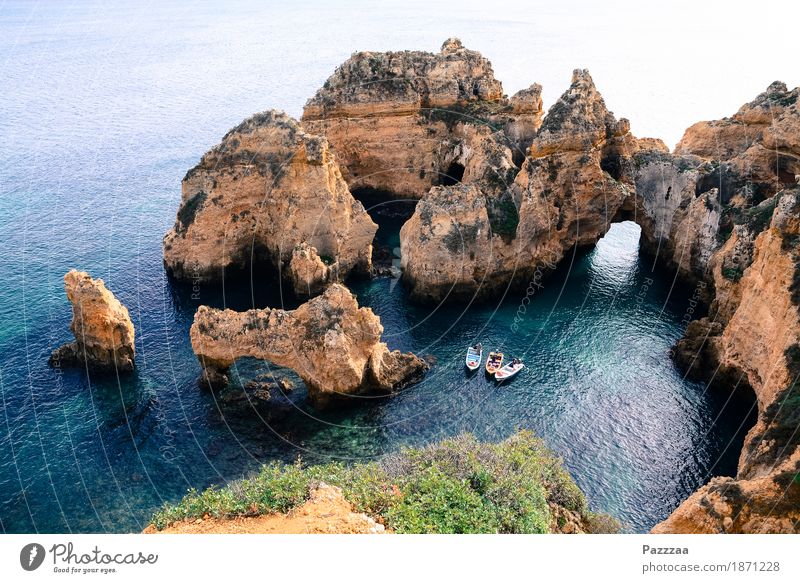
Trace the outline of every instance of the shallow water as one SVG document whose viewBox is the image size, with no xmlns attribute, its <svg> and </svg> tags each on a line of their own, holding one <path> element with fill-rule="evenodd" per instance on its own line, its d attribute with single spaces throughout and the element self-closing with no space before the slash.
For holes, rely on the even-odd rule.
<svg viewBox="0 0 800 583">
<path fill-rule="evenodd" d="M 565 88 L 573 63 L 542 59 L 545 77 L 533 73 L 490 40 L 507 31 L 509 38 L 524 39 L 533 19 L 483 18 L 475 7 L 449 16 L 443 33 L 444 9 L 432 3 L 429 25 L 410 24 L 411 8 L 379 11 L 360 4 L 332 11 L 319 5 L 281 10 L 251 7 L 224 14 L 209 4 L 147 8 L 102 4 L 4 2 L 0 14 L 3 89 L 0 93 L 0 528 L 3 532 L 138 531 L 162 502 L 177 500 L 189 488 L 225 482 L 272 460 L 372 459 L 404 444 L 418 444 L 472 430 L 483 439 L 502 439 L 516 428 L 529 427 L 541 435 L 561 455 L 594 507 L 622 518 L 632 530 L 643 531 L 665 516 L 683 498 L 712 475 L 733 473 L 741 441 L 739 422 L 747 408 L 734 402 L 720 415 L 725 399 L 683 379 L 666 356 L 681 331 L 691 292 L 638 256 L 636 226 L 618 224 L 593 252 L 575 254 L 533 297 L 512 333 L 523 296 L 511 293 L 504 301 L 466 308 L 455 304 L 433 309 L 408 304 L 401 284 L 389 278 L 353 284 L 360 300 L 383 318 L 387 341 L 394 347 L 435 356 L 437 364 L 423 382 L 387 399 L 362 399 L 353 409 L 316 414 L 302 406 L 303 390 L 254 410 L 246 402 L 224 402 L 197 386 L 199 371 L 188 341 L 188 329 L 198 303 L 241 308 L 280 303 L 280 294 L 268 280 L 249 287 L 202 286 L 199 302 L 188 287 L 168 283 L 161 262 L 161 237 L 172 224 L 180 195 L 180 178 L 227 129 L 255 111 L 275 106 L 297 115 L 304 101 L 344 57 L 357 48 L 436 48 L 451 28 L 494 61 L 496 69 L 510 91 L 547 77 L 556 66 L 563 86 L 548 86 L 553 96 Z M 46 366 L 47 355 L 69 337 L 69 306 L 63 293 L 62 274 L 74 266 L 101 277 L 130 310 L 137 330 L 137 370 L 131 377 L 91 377 L 80 370 L 54 371 Z M 462 368 L 465 346 L 476 338 L 526 360 L 527 368 L 514 380 L 499 386 Z M 240 362 L 241 383 L 265 371 L 255 362 Z M 379 236 L 395 246 L 398 224 L 387 225 Z M 541 18 L 571 19 L 568 13 L 547 12 Z M 318 25 L 319 35 L 297 35 Z M 612 94 L 624 85 L 607 80 Z"/>
</svg>

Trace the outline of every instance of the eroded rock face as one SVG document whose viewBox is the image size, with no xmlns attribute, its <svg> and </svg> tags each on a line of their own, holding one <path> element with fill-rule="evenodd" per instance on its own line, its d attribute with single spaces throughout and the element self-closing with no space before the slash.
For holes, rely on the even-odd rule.
<svg viewBox="0 0 800 583">
<path fill-rule="evenodd" d="M 182 183 L 183 197 L 175 225 L 164 239 L 164 260 L 166 268 L 176 277 L 195 280 L 221 279 L 224 270 L 242 268 L 253 258 L 269 259 L 282 273 L 296 274 L 288 268 L 295 248 L 302 245 L 314 248 L 317 255 L 337 264 L 336 274 L 343 278 L 352 273 L 368 273 L 371 265 L 371 243 L 377 228 L 360 203 L 353 199 L 324 137 L 307 134 L 294 119 L 281 112 L 269 111 L 253 116 L 226 134 L 221 143 L 203 157 L 198 165 L 188 172 Z M 304 282 L 290 281 L 296 288 Z"/>
<path fill-rule="evenodd" d="M 746 437 L 735 478 L 715 478 L 682 503 L 654 532 L 800 532 L 800 484 L 796 480 L 800 467 L 800 395 L 797 381 L 800 374 L 800 252 L 800 190 L 795 186 L 800 150 L 800 116 L 797 109 L 798 88 L 790 91 L 778 81 L 732 117 L 712 122 L 701 122 L 688 129 L 672 156 L 641 155 L 637 177 L 637 197 L 661 232 L 671 232 L 664 245 L 668 255 L 682 272 L 710 281 L 714 291 L 708 317 L 692 322 L 674 350 L 675 361 L 690 374 L 728 390 L 745 387 L 756 395 L 758 420 Z M 678 203 L 675 212 L 652 212 L 660 204 L 667 208 Z M 677 201 L 665 202 L 664 194 L 677 195 Z"/>
<path fill-rule="evenodd" d="M 494 168 L 500 181 L 508 180 L 504 164 L 480 154 L 489 150 L 503 151 L 499 156 L 521 160 L 541 120 L 541 86 L 534 85 L 507 100 L 488 60 L 477 52 L 466 49 L 457 39 L 448 39 L 437 54 L 418 51 L 356 53 L 338 68 L 306 106 L 302 122 L 309 130 L 327 137 L 335 150 L 345 178 L 352 189 L 367 188 L 385 191 L 396 197 L 421 198 L 432 186 L 474 181 Z"/>
<path fill-rule="evenodd" d="M 72 306 L 73 317 L 70 328 L 76 341 L 61 346 L 52 353 L 49 361 L 51 366 L 57 367 L 66 366 L 87 367 L 91 369 L 111 371 L 129 371 L 134 368 L 135 348 L 134 327 L 127 310 L 105 286 L 102 279 L 93 280 L 86 272 L 71 270 L 64 277 L 66 294 Z"/>
<path fill-rule="evenodd" d="M 681 157 L 644 150 L 634 157 L 637 168 L 635 176 L 635 206 L 633 217 L 642 227 L 642 246 L 647 252 L 678 271 L 688 279 L 701 280 L 709 278 L 709 260 L 719 246 L 719 236 L 723 207 L 717 187 L 698 194 L 698 188 L 709 167 L 694 157 Z"/>
<path fill-rule="evenodd" d="M 467 298 L 476 293 L 491 293 L 501 281 L 496 276 L 510 253 L 510 248 L 499 235 L 494 235 L 488 216 L 486 197 L 477 186 L 463 184 L 450 187 L 434 187 L 418 204 L 414 214 L 401 228 L 401 267 L 413 298 L 419 301 L 439 301 L 445 299 Z"/>
<path fill-rule="evenodd" d="M 677 361 L 696 375 L 732 390 L 739 384 L 751 387 L 757 399 L 758 420 L 745 439 L 736 478 L 716 478 L 683 502 L 669 518 L 655 527 L 654 532 L 800 532 L 800 485 L 796 477 L 800 471 L 800 315 L 797 308 L 800 303 L 800 188 L 785 191 L 744 213 L 732 236 L 710 259 L 716 293 L 710 316 L 694 322 L 676 348 Z M 763 225 L 758 214 L 772 210 L 769 222 Z"/>
<path fill-rule="evenodd" d="M 570 88 L 549 111 L 530 147 L 528 157 L 513 181 L 498 185 L 485 177 L 471 184 L 432 189 L 419 203 L 413 216 L 401 230 L 401 246 L 404 276 L 414 298 L 431 301 L 470 295 L 490 295 L 514 282 L 527 282 L 538 272 L 552 270 L 571 246 L 593 244 L 605 233 L 632 192 L 632 155 L 642 146 L 630 133 L 627 120 L 617 120 L 607 109 L 588 72 L 575 70 Z"/>
<path fill-rule="evenodd" d="M 199 307 L 190 331 L 192 346 L 204 370 L 205 380 L 214 386 L 226 382 L 226 372 L 236 359 L 247 356 L 267 360 L 277 365 L 293 369 L 308 385 L 309 397 L 318 406 L 350 396 L 366 393 L 388 393 L 418 379 L 429 366 L 415 355 L 390 351 L 381 340 L 383 328 L 378 317 L 368 308 L 359 308 L 355 297 L 341 284 L 332 284 L 324 293 L 292 311 L 277 309 L 251 310 L 245 312 Z"/>
<path fill-rule="evenodd" d="M 728 162 L 723 166 L 723 191 L 728 183 L 732 189 L 747 181 L 758 185 L 758 195 L 765 197 L 773 194 L 782 188 L 795 185 L 795 175 L 800 174 L 800 116 L 797 111 L 800 88 L 789 91 L 784 83 L 775 81 L 753 101 L 745 105 L 732 117 L 710 122 L 699 122 L 688 129 L 676 148 L 676 154 L 692 154 L 705 159 Z"/>
<path fill-rule="evenodd" d="M 306 243 L 302 243 L 293 250 L 291 259 L 289 263 L 289 278 L 293 285 L 293 291 L 297 297 L 311 297 L 321 292 L 329 282 L 338 280 L 338 263 L 326 264 L 314 248 Z"/>
<path fill-rule="evenodd" d="M 742 251 L 746 245 L 752 246 L 752 234 L 735 224 L 737 215 L 745 213 L 783 188 L 793 186 L 800 171 L 800 117 L 797 110 L 798 89 L 788 91 L 783 83 L 775 82 L 752 102 L 745 105 L 731 118 L 695 124 L 687 130 L 673 155 L 650 149 L 644 150 L 635 155 L 638 222 L 643 225 L 643 243 L 647 249 L 678 269 L 683 275 L 696 279 L 711 279 L 709 261 L 725 239 L 734 229 Z"/>
</svg>

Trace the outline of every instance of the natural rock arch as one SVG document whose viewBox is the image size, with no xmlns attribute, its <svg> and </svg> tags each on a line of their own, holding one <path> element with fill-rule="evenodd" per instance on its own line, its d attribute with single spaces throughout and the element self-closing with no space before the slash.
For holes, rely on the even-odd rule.
<svg viewBox="0 0 800 583">
<path fill-rule="evenodd" d="M 227 383 L 226 370 L 240 357 L 251 357 L 266 360 L 295 371 L 308 386 L 310 400 L 319 406 L 350 396 L 366 393 L 387 393 L 419 378 L 429 366 L 413 354 L 389 350 L 381 340 L 383 328 L 378 317 L 368 308 L 360 308 L 354 296 L 341 284 L 332 284 L 323 294 L 312 299 L 294 310 L 268 309 L 239 312 L 215 309 L 203 306 L 198 309 L 190 333 L 193 349 L 203 368 L 205 382 L 214 386 Z"/>
</svg>

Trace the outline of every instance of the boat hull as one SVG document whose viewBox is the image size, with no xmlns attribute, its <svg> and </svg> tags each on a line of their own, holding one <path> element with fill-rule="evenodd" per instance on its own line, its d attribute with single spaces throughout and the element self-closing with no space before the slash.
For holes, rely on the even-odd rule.
<svg viewBox="0 0 800 583">
<path fill-rule="evenodd" d="M 482 360 L 482 350 L 479 352 L 472 348 L 468 348 L 465 364 L 470 371 L 475 371 L 480 367 Z"/>
<path fill-rule="evenodd" d="M 503 365 L 503 354 L 491 352 L 489 355 L 485 368 L 487 374 L 494 375 L 497 371 L 501 369 Z M 496 363 L 493 359 L 497 359 Z"/>
<path fill-rule="evenodd" d="M 495 380 L 507 380 L 512 378 L 518 374 L 525 366 L 521 364 L 516 367 L 512 368 L 508 366 L 503 367 L 495 373 Z"/>
</svg>

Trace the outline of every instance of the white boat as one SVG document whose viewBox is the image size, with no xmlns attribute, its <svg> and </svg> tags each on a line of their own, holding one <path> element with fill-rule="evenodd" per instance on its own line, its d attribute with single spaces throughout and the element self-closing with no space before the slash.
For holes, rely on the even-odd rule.
<svg viewBox="0 0 800 583">
<path fill-rule="evenodd" d="M 474 371 L 480 366 L 482 359 L 482 345 L 479 343 L 474 346 L 471 346 L 468 348 L 465 362 L 466 366 L 470 371 Z"/>
<path fill-rule="evenodd" d="M 505 380 L 509 379 L 514 376 L 518 373 L 524 368 L 524 364 L 521 361 L 513 360 L 495 372 L 495 380 Z"/>
</svg>

